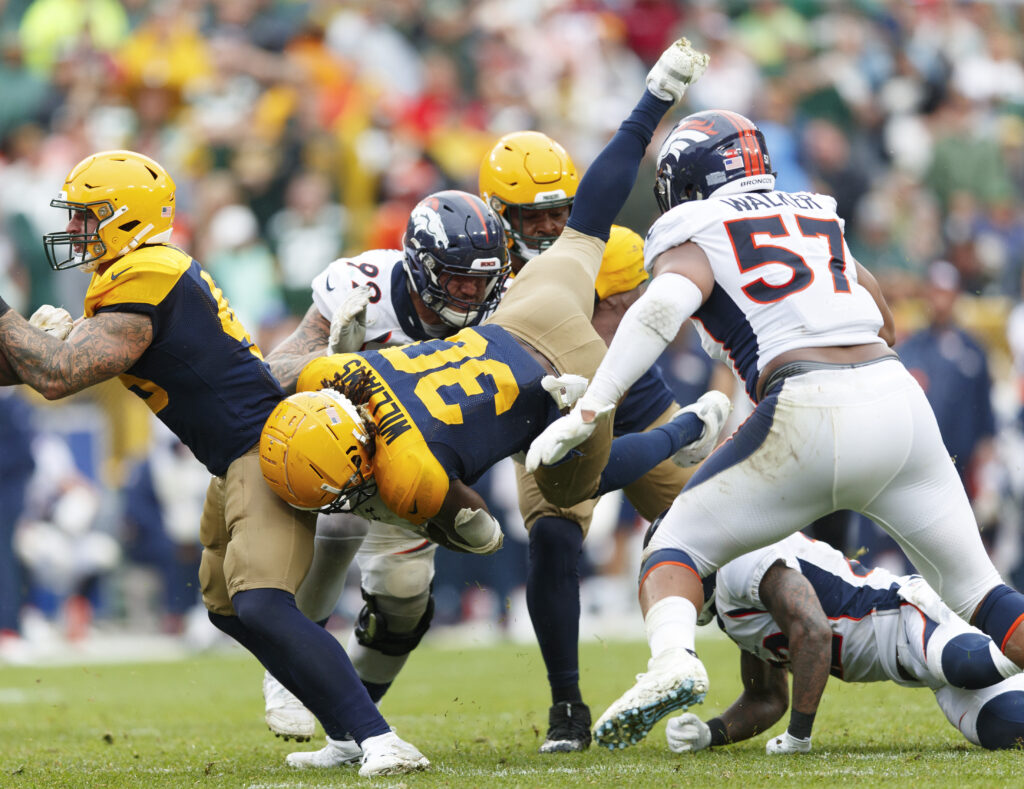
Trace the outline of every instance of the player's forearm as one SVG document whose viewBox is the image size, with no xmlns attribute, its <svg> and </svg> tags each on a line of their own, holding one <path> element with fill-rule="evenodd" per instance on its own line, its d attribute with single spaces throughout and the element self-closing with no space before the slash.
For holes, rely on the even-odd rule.
<svg viewBox="0 0 1024 789">
<path fill-rule="evenodd" d="M 631 192 L 642 159 L 657 127 L 663 116 L 671 107 L 673 102 L 659 99 L 646 90 L 631 114 L 620 126 L 616 133 L 587 170 L 577 190 L 568 226 L 587 235 L 607 240 L 612 223 Z"/>
<path fill-rule="evenodd" d="M 699 308 L 703 298 L 700 290 L 692 281 L 678 274 L 670 273 L 655 277 L 643 294 L 625 313 L 606 354 L 587 392 L 587 404 L 601 406 L 617 403 L 625 393 L 657 360 L 677 334 L 683 322 Z"/>
<path fill-rule="evenodd" d="M 49 399 L 57 399 L 85 388 L 95 382 L 87 375 L 83 375 L 80 364 L 68 350 L 63 342 L 29 325 L 23 317 L 12 310 L 0 317 L 0 344 L 5 363 L 0 374 L 4 384 L 25 383 Z"/>
<path fill-rule="evenodd" d="M 292 394 L 296 392 L 298 378 L 303 368 L 315 359 L 323 355 L 322 346 L 319 350 L 302 354 L 276 351 L 266 357 L 266 361 L 270 367 L 272 373 L 279 383 L 286 394 Z"/>
<path fill-rule="evenodd" d="M 325 353 L 328 340 L 329 324 L 320 314 L 316 307 L 312 306 L 302 322 L 293 333 L 264 358 L 272 372 L 287 394 L 295 393 L 298 376 L 307 364 Z"/>
<path fill-rule="evenodd" d="M 789 729 L 791 735 L 803 739 L 807 738 L 811 735 L 810 729 L 828 679 L 831 660 L 831 633 L 823 634 L 810 629 L 797 627 L 796 632 L 789 635 L 792 675 L 793 679 L 791 719 Z"/>
<path fill-rule="evenodd" d="M 36 328 L 15 312 L 9 311 L 0 318 L 0 348 L 20 380 L 51 400 L 69 395 L 125 372 L 136 362 L 152 341 L 152 320 L 146 315 L 123 312 L 107 312 L 79 323 L 65 341 Z"/>
<path fill-rule="evenodd" d="M 706 721 L 712 732 L 711 746 L 716 746 L 748 739 L 766 731 L 778 721 L 786 711 L 787 706 L 786 699 L 773 694 L 754 694 L 745 690 L 729 708 L 716 718 Z"/>
</svg>

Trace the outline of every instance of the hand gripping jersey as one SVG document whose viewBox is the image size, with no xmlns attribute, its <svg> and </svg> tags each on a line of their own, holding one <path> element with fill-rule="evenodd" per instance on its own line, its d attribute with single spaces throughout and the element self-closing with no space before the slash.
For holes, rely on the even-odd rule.
<svg viewBox="0 0 1024 789">
<path fill-rule="evenodd" d="M 402 264 L 403 254 L 402 250 L 385 249 L 368 251 L 354 257 L 336 259 L 312 281 L 313 300 L 322 315 L 330 321 L 346 293 L 356 287 L 367 284 L 372 294 L 367 309 L 367 323 L 365 348 L 374 349 L 430 339 L 416 315 L 408 290 L 407 280 Z"/>
<path fill-rule="evenodd" d="M 100 274 L 94 272 L 86 293 L 84 311 L 86 318 L 107 311 L 142 313 L 152 318 L 153 341 L 132 367 L 119 377 L 124 385 L 144 400 L 151 409 L 214 475 L 224 475 L 230 463 L 258 443 L 264 421 L 285 395 L 261 355 L 208 273 L 185 253 L 169 245 L 151 245 L 126 254 Z"/>
<path fill-rule="evenodd" d="M 448 490 L 448 480 L 455 477 L 470 485 L 497 461 L 527 448 L 534 437 L 558 415 L 553 400 L 539 384 L 546 371 L 508 332 L 494 324 L 463 330 L 449 338 L 354 354 L 340 354 L 315 360 L 304 368 L 297 383 L 298 391 L 319 390 L 339 376 L 342 383 L 367 373 L 373 382 L 368 408 L 378 431 L 372 467 L 382 501 L 395 515 L 419 525 L 437 513 Z"/>
<path fill-rule="evenodd" d="M 884 321 L 869 292 L 857 282 L 856 266 L 843 236 L 844 222 L 835 212 L 835 198 L 820 194 L 771 191 L 730 195 L 683 203 L 664 214 L 650 227 L 645 246 L 645 265 L 649 271 L 660 253 L 691 240 L 700 246 L 709 259 L 716 280 L 711 295 L 693 317 L 707 353 L 730 364 L 754 400 L 759 373 L 768 362 L 785 351 L 806 347 L 841 346 L 883 342 L 877 334 Z"/>
<path fill-rule="evenodd" d="M 759 587 L 766 571 L 778 561 L 802 573 L 814 588 L 833 630 L 832 675 L 850 683 L 891 680 L 903 685 L 924 686 L 924 682 L 914 681 L 898 666 L 897 657 L 901 606 L 910 606 L 898 594 L 902 579 L 881 568 L 869 570 L 824 543 L 811 540 L 799 532 L 776 543 L 744 555 L 728 563 L 718 571 L 715 594 L 715 604 L 720 627 L 743 649 L 770 663 L 783 666 L 789 662 L 788 640 L 760 600 Z"/>
</svg>

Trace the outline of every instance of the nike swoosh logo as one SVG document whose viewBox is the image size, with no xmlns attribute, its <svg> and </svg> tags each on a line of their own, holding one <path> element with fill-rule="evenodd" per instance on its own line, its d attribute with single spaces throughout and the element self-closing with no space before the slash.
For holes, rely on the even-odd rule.
<svg viewBox="0 0 1024 789">
<path fill-rule="evenodd" d="M 416 500 L 414 499 L 412 506 L 413 507 L 409 510 L 409 514 L 417 514 L 418 512 L 418 505 Z"/>
<path fill-rule="evenodd" d="M 111 281 L 113 281 L 129 270 L 133 268 L 133 266 L 129 266 L 124 269 L 116 273 L 111 275 Z"/>
<path fill-rule="evenodd" d="M 334 290 L 336 288 L 331 286 L 330 281 L 330 275 L 328 275 L 325 281 L 325 289 L 329 292 Z"/>
</svg>

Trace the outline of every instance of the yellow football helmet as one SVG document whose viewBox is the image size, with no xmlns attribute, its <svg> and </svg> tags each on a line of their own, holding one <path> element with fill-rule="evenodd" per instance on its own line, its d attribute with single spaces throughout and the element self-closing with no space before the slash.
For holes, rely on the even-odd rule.
<svg viewBox="0 0 1024 789">
<path fill-rule="evenodd" d="M 335 512 L 357 506 L 375 494 L 376 486 L 372 472 L 372 441 L 358 410 L 345 396 L 331 389 L 292 394 L 276 406 L 265 423 L 260 440 L 260 462 L 264 479 L 281 498 L 298 509 Z"/>
<path fill-rule="evenodd" d="M 118 150 L 98 153 L 88 157 L 73 168 L 67 177 L 59 197 L 51 201 L 51 206 L 69 211 L 69 222 L 80 214 L 84 224 L 79 232 L 55 232 L 44 235 L 44 248 L 51 267 L 58 270 L 85 265 L 91 271 L 98 264 L 116 259 L 143 244 L 165 243 L 170 240 L 175 211 L 175 184 L 166 171 L 155 161 L 143 155 L 129 151 Z"/>
<path fill-rule="evenodd" d="M 648 279 L 644 264 L 644 241 L 635 231 L 622 226 L 612 225 L 610 234 L 596 279 L 595 286 L 599 299 L 632 290 Z"/>
<path fill-rule="evenodd" d="M 480 169 L 479 188 L 481 196 L 502 220 L 506 233 L 512 241 L 513 252 L 525 260 L 530 260 L 554 242 L 558 235 L 529 236 L 522 232 L 522 211 L 571 206 L 579 181 L 575 165 L 563 147 L 545 134 L 534 131 L 521 131 L 507 134 L 498 140 L 485 157 Z"/>
</svg>

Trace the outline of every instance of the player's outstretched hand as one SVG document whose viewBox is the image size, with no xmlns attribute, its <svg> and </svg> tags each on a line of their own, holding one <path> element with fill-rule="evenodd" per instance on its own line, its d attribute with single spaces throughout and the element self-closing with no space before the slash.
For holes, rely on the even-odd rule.
<svg viewBox="0 0 1024 789">
<path fill-rule="evenodd" d="M 699 751 L 710 747 L 712 735 L 709 728 L 698 716 L 691 713 L 687 713 L 668 720 L 666 731 L 666 736 L 670 750 L 676 753 L 685 753 Z"/>
<path fill-rule="evenodd" d="M 811 752 L 811 738 L 803 739 L 796 738 L 790 735 L 788 731 L 783 734 L 769 740 L 766 745 L 766 751 L 767 755 L 783 754 L 806 753 Z"/>
<path fill-rule="evenodd" d="M 664 51 L 648 74 L 646 84 L 649 91 L 660 98 L 677 102 L 682 98 L 689 86 L 698 80 L 705 71 L 709 62 L 709 55 L 693 48 L 689 41 L 685 37 L 677 40 Z"/>
<path fill-rule="evenodd" d="M 574 406 L 576 402 L 585 393 L 589 380 L 583 376 L 567 373 L 557 377 L 548 374 L 542 378 L 541 385 L 551 396 L 560 410 Z"/>
<path fill-rule="evenodd" d="M 42 305 L 32 315 L 28 321 L 31 325 L 61 340 L 65 340 L 72 330 L 74 322 L 69 312 L 63 308 L 50 305 Z"/>
<path fill-rule="evenodd" d="M 345 296 L 332 317 L 328 346 L 328 354 L 355 352 L 360 350 L 365 340 L 367 307 L 372 294 L 371 288 L 365 284 L 353 289 Z"/>
<path fill-rule="evenodd" d="M 540 465 L 551 465 L 559 461 L 570 451 L 591 436 L 599 420 L 614 409 L 614 405 L 596 406 L 587 403 L 585 394 L 575 405 L 570 413 L 551 423 L 532 443 L 527 454 L 525 466 L 528 472 L 535 472 Z M 593 421 L 583 422 L 582 409 L 595 412 Z"/>
<path fill-rule="evenodd" d="M 704 430 L 697 440 L 682 447 L 671 458 L 677 466 L 686 467 L 696 465 L 705 459 L 717 445 L 720 433 L 732 410 L 732 403 L 729 397 L 717 390 L 710 390 L 699 398 L 696 402 L 673 414 L 673 419 L 684 413 L 694 413 L 704 424 Z"/>
</svg>

